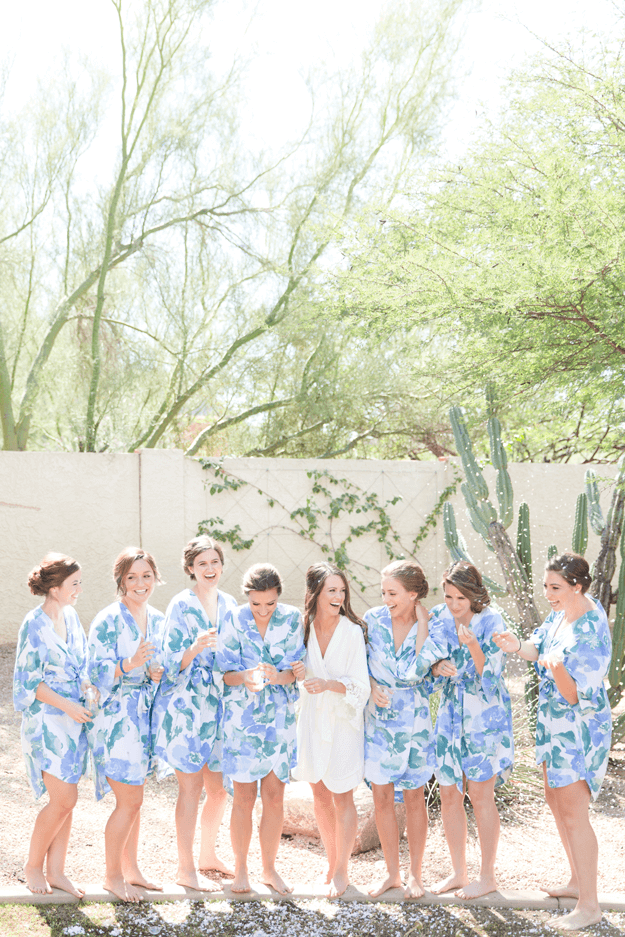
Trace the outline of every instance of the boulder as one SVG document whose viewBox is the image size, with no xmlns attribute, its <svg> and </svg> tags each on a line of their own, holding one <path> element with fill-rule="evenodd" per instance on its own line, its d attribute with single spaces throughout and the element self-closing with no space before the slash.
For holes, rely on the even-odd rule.
<svg viewBox="0 0 625 937">
<path fill-rule="evenodd" d="M 314 814 L 312 790 L 308 783 L 293 781 L 286 785 L 284 804 L 284 820 L 283 833 L 289 835 L 300 835 L 319 840 L 320 836 Z M 354 791 L 354 800 L 358 817 L 358 830 L 352 854 L 362 853 L 378 847 L 380 842 L 375 822 L 373 798 L 371 791 L 363 781 Z M 405 832 L 405 808 L 402 802 L 394 805 L 401 837 Z M 262 807 L 258 801 L 256 809 L 259 813 Z"/>
</svg>

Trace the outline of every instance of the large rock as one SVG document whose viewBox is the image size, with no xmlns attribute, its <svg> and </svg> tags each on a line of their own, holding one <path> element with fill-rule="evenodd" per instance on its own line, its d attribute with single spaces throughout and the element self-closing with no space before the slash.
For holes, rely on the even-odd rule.
<svg viewBox="0 0 625 937">
<path fill-rule="evenodd" d="M 283 834 L 292 835 L 303 835 L 317 840 L 320 836 L 314 814 L 312 790 L 308 782 L 290 782 L 285 789 Z M 356 854 L 376 848 L 381 844 L 375 822 L 373 796 L 369 789 L 363 781 L 354 791 L 354 801 L 358 816 L 358 830 L 352 854 Z M 405 808 L 403 804 L 396 804 L 395 809 L 401 838 L 405 829 Z M 256 809 L 260 811 L 260 801 Z"/>
</svg>

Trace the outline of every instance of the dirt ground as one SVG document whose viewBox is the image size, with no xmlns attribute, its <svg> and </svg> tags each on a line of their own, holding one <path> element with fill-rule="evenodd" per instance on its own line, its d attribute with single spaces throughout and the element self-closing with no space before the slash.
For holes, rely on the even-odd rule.
<svg viewBox="0 0 625 937">
<path fill-rule="evenodd" d="M 568 868 L 555 825 L 542 795 L 540 776 L 532 763 L 533 747 L 527 731 L 520 698 L 521 682 L 513 675 L 507 680 L 516 702 L 515 737 L 518 755 L 512 781 L 498 798 L 502 826 L 497 869 L 500 888 L 529 889 L 566 881 Z M 36 814 L 42 805 L 35 802 L 26 777 L 20 745 L 20 716 L 12 710 L 12 675 L 15 650 L 13 645 L 0 645 L 0 815 L 3 819 L 0 840 L 0 885 L 23 882 L 22 868 Z M 599 841 L 599 893 L 625 892 L 625 745 L 614 747 L 606 780 L 599 797 L 591 809 L 591 819 Z M 176 863 L 174 808 L 178 788 L 174 777 L 161 782 L 148 781 L 142 813 L 141 863 L 148 876 L 166 882 L 175 881 Z M 103 830 L 114 803 L 111 794 L 97 804 L 90 780 L 80 782 L 66 873 L 79 883 L 100 883 L 104 875 Z M 283 838 L 278 860 L 279 871 L 295 883 L 314 880 L 325 871 L 322 846 L 306 837 Z M 424 862 L 424 883 L 426 887 L 450 872 L 439 807 L 430 805 L 430 826 Z M 350 867 L 351 881 L 365 885 L 380 877 L 385 867 L 380 849 L 353 858 Z M 469 806 L 469 870 L 477 874 L 480 852 Z M 218 838 L 218 853 L 230 863 L 229 807 Z M 260 868 L 257 837 L 253 837 L 250 858 L 251 879 Z M 402 840 L 402 859 L 407 867 L 407 844 Z"/>
</svg>

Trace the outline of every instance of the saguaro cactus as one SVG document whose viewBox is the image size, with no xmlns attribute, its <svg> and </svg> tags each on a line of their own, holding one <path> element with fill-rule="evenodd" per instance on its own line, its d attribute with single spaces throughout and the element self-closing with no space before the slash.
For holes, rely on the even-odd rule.
<svg viewBox="0 0 625 937">
<path fill-rule="evenodd" d="M 466 544 L 462 535 L 457 529 L 454 510 L 451 502 L 446 502 L 443 509 L 443 526 L 445 542 L 450 554 L 452 561 L 456 562 L 464 560 L 468 562 L 474 563 L 468 552 Z M 483 583 L 491 594 L 497 596 L 503 596 L 507 594 L 508 590 L 497 582 L 486 575 L 482 575 Z"/>
<path fill-rule="evenodd" d="M 577 497 L 574 525 L 573 536 L 571 545 L 574 552 L 584 556 L 587 547 L 588 539 L 588 531 L 587 518 L 589 503 L 588 496 L 584 493 L 580 493 Z"/>
<path fill-rule="evenodd" d="M 598 489 L 595 474 L 591 469 L 586 472 L 586 492 L 589 504 L 589 518 L 594 530 L 601 535 L 601 545 L 599 555 L 595 564 L 593 582 L 590 590 L 592 595 L 600 601 L 607 613 L 613 600 L 611 583 L 616 567 L 616 552 L 622 532 L 625 509 L 625 455 L 619 463 L 619 471 L 615 479 L 610 507 L 606 521 L 602 529 L 598 530 L 602 516 L 598 497 Z"/>
<path fill-rule="evenodd" d="M 511 481 L 507 469 L 507 460 L 501 440 L 501 430 L 497 417 L 490 417 L 488 427 L 492 461 L 497 471 L 496 485 L 499 508 L 499 517 L 489 498 L 488 487 L 474 455 L 469 436 L 459 406 L 450 409 L 450 420 L 457 448 L 465 470 L 466 482 L 462 487 L 468 514 L 473 527 L 482 537 L 488 548 L 495 551 L 503 571 L 508 591 L 515 599 L 524 634 L 529 635 L 534 628 L 542 622 L 533 599 L 530 583 L 523 564 L 506 531 L 513 518 L 513 498 Z"/>
</svg>

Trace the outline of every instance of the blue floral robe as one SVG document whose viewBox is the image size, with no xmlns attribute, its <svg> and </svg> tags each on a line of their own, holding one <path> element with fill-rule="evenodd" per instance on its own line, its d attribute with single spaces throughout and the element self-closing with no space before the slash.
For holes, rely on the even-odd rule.
<svg viewBox="0 0 625 937">
<path fill-rule="evenodd" d="M 196 639 L 198 634 L 212 627 L 198 597 L 192 589 L 185 589 L 171 600 L 166 612 L 163 646 L 164 661 L 166 669 L 158 688 L 153 710 L 154 751 L 159 763 L 159 776 L 171 772 L 171 768 L 187 773 L 197 773 L 206 763 L 211 771 L 221 772 L 222 742 L 222 673 L 216 668 L 214 650 L 207 648 L 197 655 L 183 671 L 179 670 L 183 655 Z M 219 591 L 216 626 L 220 626 L 228 614 L 236 610 L 238 602 L 231 596 Z M 165 764 L 165 771 L 160 770 Z"/>
<path fill-rule="evenodd" d="M 88 748 L 85 724 L 76 722 L 62 710 L 36 699 L 35 694 L 41 681 L 61 696 L 84 705 L 81 690 L 81 682 L 88 679 L 86 635 L 75 611 L 70 605 L 63 609 L 67 633 L 65 642 L 55 632 L 53 623 L 40 606 L 26 616 L 19 631 L 14 677 L 14 708 L 22 713 L 21 739 L 28 777 L 36 799 L 40 798 L 46 789 L 42 777 L 42 770 L 67 783 L 76 783 L 87 770 Z"/>
<path fill-rule="evenodd" d="M 418 656 L 415 647 L 418 626 L 416 622 L 396 653 L 390 613 L 386 605 L 368 610 L 364 617 L 368 627 L 369 642 L 367 646 L 369 673 L 380 686 L 394 688 L 389 708 L 376 707 L 371 698 L 365 711 L 365 780 L 377 784 L 393 783 L 397 789 L 418 789 L 434 775 L 436 762 L 433 727 L 429 707 L 429 696 L 432 691 L 432 677 L 427 675 L 432 665 L 447 655 L 447 640 L 440 642 L 428 636 Z"/>
<path fill-rule="evenodd" d="M 261 779 L 273 771 L 280 781 L 286 782 L 296 759 L 296 726 L 295 707 L 298 691 L 295 682 L 287 685 L 267 685 L 258 693 L 249 692 L 244 685 L 232 686 L 224 685 L 224 707 L 222 772 L 230 781 L 249 782 Z M 305 657 L 301 614 L 297 608 L 279 603 L 270 620 L 263 641 L 248 604 L 243 605 L 221 622 L 218 636 L 217 665 L 224 674 L 230 671 L 239 672 L 256 667 L 260 662 L 272 664 L 280 671 L 290 669 L 293 663 Z"/>
<path fill-rule="evenodd" d="M 611 738 L 611 710 L 604 682 L 611 660 L 611 638 L 606 614 L 600 603 L 596 601 L 597 611 L 590 611 L 556 634 L 564 612 L 551 612 L 542 625 L 533 632 L 531 639 L 542 658 L 555 652 L 563 656 L 564 667 L 577 685 L 578 703 L 572 706 L 559 693 L 551 671 L 535 664 L 540 679 L 536 734 L 536 763 L 546 762 L 548 785 L 553 788 L 563 787 L 581 779 L 587 782 L 594 800 L 598 795 L 607 767 Z"/>
<path fill-rule="evenodd" d="M 148 676 L 147 665 L 115 678 L 115 670 L 119 661 L 133 656 L 143 636 L 129 610 L 122 601 L 116 601 L 97 615 L 92 623 L 89 634 L 90 674 L 91 681 L 100 691 L 100 705 L 90 736 L 94 762 L 96 798 L 100 799 L 111 789 L 106 778 L 132 785 L 142 785 L 153 767 L 153 743 L 151 729 L 151 711 L 157 684 Z M 155 654 L 161 652 L 164 616 L 149 605 L 145 639 L 156 647 Z"/>
<path fill-rule="evenodd" d="M 470 625 L 485 656 L 485 661 L 482 675 L 478 675 L 468 647 L 459 642 L 453 617 L 444 603 L 431 610 L 434 617 L 430 621 L 430 636 L 440 643 L 446 642 L 449 650 L 445 657 L 451 659 L 457 669 L 456 677 L 437 677 L 436 686 L 442 689 L 435 730 L 436 739 L 437 779 L 441 785 L 455 785 L 462 791 L 464 773 L 468 780 L 482 782 L 497 776 L 496 785 L 503 783 L 510 775 L 513 767 L 514 749 L 510 698 L 503 676 L 506 655 L 492 640 L 493 634 L 507 630 L 500 615 L 488 607 L 473 616 Z"/>
</svg>

